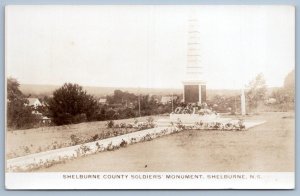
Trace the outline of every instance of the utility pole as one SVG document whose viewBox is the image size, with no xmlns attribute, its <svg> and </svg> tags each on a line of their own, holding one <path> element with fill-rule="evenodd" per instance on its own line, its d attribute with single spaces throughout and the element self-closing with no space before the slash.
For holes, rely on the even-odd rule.
<svg viewBox="0 0 300 196">
<path fill-rule="evenodd" d="M 140 89 L 138 92 L 138 99 L 139 113 L 140 118 L 141 116 L 141 111 L 140 98 Z"/>
<path fill-rule="evenodd" d="M 237 107 L 236 96 L 234 96 L 235 106 L 235 115 L 237 111 Z"/>
<path fill-rule="evenodd" d="M 245 95 L 244 88 L 242 88 L 241 91 L 241 113 L 243 116 L 246 115 L 246 108 L 245 99 Z"/>
<path fill-rule="evenodd" d="M 171 97 L 172 101 L 172 111 L 171 112 L 175 111 L 174 110 L 174 109 L 173 106 L 174 108 L 173 103 L 173 99 L 174 101 L 173 96 L 173 91 L 172 93 L 172 99 Z"/>
</svg>

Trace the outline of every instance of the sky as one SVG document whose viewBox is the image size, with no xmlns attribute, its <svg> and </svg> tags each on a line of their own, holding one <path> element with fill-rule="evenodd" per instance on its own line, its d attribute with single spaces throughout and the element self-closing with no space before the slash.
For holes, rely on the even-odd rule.
<svg viewBox="0 0 300 196">
<path fill-rule="evenodd" d="M 61 85 L 66 82 L 77 83 L 84 86 L 115 87 L 168 88 L 182 88 L 187 60 L 188 26 L 188 20 L 191 16 L 198 20 L 200 33 L 199 44 L 203 77 L 208 89 L 238 89 L 244 86 L 259 73 L 263 73 L 268 87 L 275 87 L 282 86 L 284 78 L 295 66 L 295 9 L 291 6 L 169 6 L 158 5 L 140 6 L 104 5 L 100 6 L 7 6 L 5 12 L 5 54 L 6 76 L 17 78 L 21 84 L 46 84 Z"/>
</svg>

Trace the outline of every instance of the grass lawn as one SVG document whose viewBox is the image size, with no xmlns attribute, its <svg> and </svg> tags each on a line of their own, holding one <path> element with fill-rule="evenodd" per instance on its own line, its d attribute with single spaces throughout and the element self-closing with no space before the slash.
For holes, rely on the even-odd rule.
<svg viewBox="0 0 300 196">
<path fill-rule="evenodd" d="M 218 131 L 192 130 L 166 136 L 150 141 L 136 144 L 128 146 L 115 151 L 104 152 L 80 158 L 61 164 L 55 165 L 49 168 L 45 168 L 38 170 L 41 172 L 163 172 L 234 172 L 289 172 L 294 171 L 294 165 L 295 155 L 294 151 L 295 139 L 295 124 L 294 113 L 273 112 L 271 113 L 263 113 L 258 115 L 246 117 L 246 119 L 263 119 L 268 122 L 245 131 Z"/>
<path fill-rule="evenodd" d="M 98 121 L 96 122 L 88 122 L 84 123 L 61 126 L 43 127 L 31 129 L 10 131 L 6 131 L 6 156 L 8 159 L 25 155 L 35 153 L 46 151 L 58 148 L 66 147 L 72 145 L 71 139 L 70 135 L 75 135 L 80 138 L 91 138 L 96 134 L 100 134 L 109 131 L 113 131 L 113 129 L 106 129 L 105 125 L 107 121 Z M 134 122 L 134 118 L 131 119 L 115 120 L 115 123 L 122 123 L 120 122 L 132 123 Z M 147 117 L 136 118 L 140 122 L 146 122 Z M 156 120 L 162 118 L 167 118 L 167 116 L 151 116 Z M 128 132 L 136 131 L 136 129 L 127 129 Z"/>
</svg>

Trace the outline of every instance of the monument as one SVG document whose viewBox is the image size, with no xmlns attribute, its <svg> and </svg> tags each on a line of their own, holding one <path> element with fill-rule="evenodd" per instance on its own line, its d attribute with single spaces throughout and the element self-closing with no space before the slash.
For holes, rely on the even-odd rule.
<svg viewBox="0 0 300 196">
<path fill-rule="evenodd" d="M 189 18 L 188 23 L 188 32 L 187 55 L 186 73 L 183 82 L 184 87 L 183 90 L 183 100 L 186 106 L 181 106 L 176 108 L 174 112 L 171 113 L 169 119 L 160 119 L 156 122 L 158 126 L 170 126 L 170 124 L 178 123 L 179 122 L 185 125 L 193 126 L 205 123 L 207 126 L 210 125 L 217 126 L 219 127 L 214 129 L 228 130 L 229 128 L 225 126 L 236 127 L 242 126 L 247 129 L 254 126 L 264 123 L 266 121 L 242 121 L 238 119 L 232 119 L 227 117 L 221 116 L 206 104 L 206 83 L 204 79 L 202 63 L 201 64 L 200 37 L 200 33 L 199 29 L 198 20 L 195 16 Z M 241 97 L 241 114 L 244 115 L 246 114 L 245 103 L 245 94 L 242 88 Z M 190 13 L 195 14 L 195 11 Z"/>
<path fill-rule="evenodd" d="M 187 44 L 187 56 L 186 69 L 185 76 L 183 82 L 183 101 L 186 105 L 186 107 L 177 107 L 175 111 L 170 114 L 170 121 L 174 122 L 179 120 L 185 123 L 192 124 L 196 122 L 204 121 L 206 122 L 211 121 L 215 121 L 219 117 L 217 113 L 213 112 L 206 104 L 206 83 L 204 79 L 201 57 L 200 34 L 198 20 L 195 12 L 191 11 L 191 15 L 188 20 L 188 27 L 187 31 L 188 35 Z"/>
<path fill-rule="evenodd" d="M 190 17 L 188 21 L 188 35 L 187 56 L 186 73 L 183 82 L 184 87 L 183 90 L 183 103 L 194 103 L 199 105 L 206 102 L 206 84 L 203 78 L 203 68 L 201 65 L 200 42 L 199 43 L 200 38 L 200 34 L 198 20 L 196 17 Z"/>
</svg>

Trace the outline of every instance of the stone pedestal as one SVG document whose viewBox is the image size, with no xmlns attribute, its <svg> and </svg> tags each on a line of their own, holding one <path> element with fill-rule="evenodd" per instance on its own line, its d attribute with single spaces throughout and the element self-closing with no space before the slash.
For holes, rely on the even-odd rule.
<svg viewBox="0 0 300 196">
<path fill-rule="evenodd" d="M 183 82 L 184 86 L 183 97 L 183 101 L 186 103 L 197 103 L 198 105 L 202 103 L 206 102 L 206 86 L 203 82 L 199 82 L 197 81 L 195 82 Z"/>
</svg>

